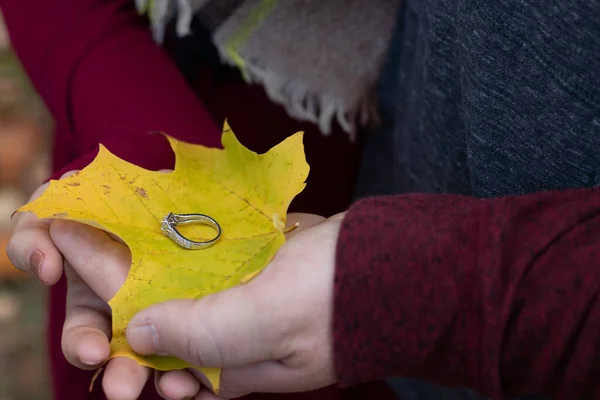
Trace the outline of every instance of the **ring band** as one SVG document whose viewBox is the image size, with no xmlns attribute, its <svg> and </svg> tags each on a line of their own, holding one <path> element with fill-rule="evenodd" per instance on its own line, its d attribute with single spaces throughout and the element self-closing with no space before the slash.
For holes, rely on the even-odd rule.
<svg viewBox="0 0 600 400">
<path fill-rule="evenodd" d="M 220 226 L 217 221 L 208 215 L 200 214 L 178 214 L 170 213 L 161 220 L 161 230 L 164 235 L 168 237 L 181 247 L 187 249 L 204 249 L 212 246 L 220 239 L 222 231 Z M 177 230 L 177 225 L 200 224 L 209 226 L 215 229 L 217 233 L 215 237 L 207 241 L 194 241 L 190 240 L 184 236 Z"/>
</svg>

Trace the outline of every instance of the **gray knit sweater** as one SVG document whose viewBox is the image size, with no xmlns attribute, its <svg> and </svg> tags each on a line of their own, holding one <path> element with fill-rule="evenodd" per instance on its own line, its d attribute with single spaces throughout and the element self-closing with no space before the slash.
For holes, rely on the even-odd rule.
<svg viewBox="0 0 600 400">
<path fill-rule="evenodd" d="M 390 46 L 389 59 L 381 80 L 381 98 L 385 124 L 369 139 L 356 195 L 412 192 L 452 192 L 484 197 L 527 193 L 541 190 L 596 186 L 600 183 L 600 0 L 499 0 L 495 1 L 461 0 L 406 0 L 399 11 L 397 28 Z"/>
</svg>

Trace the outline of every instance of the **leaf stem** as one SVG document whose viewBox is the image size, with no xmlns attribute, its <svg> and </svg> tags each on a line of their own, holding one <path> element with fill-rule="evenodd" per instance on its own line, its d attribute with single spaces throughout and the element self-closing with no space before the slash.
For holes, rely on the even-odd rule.
<svg viewBox="0 0 600 400">
<path fill-rule="evenodd" d="M 283 233 L 286 234 L 290 233 L 295 230 L 301 225 L 299 224 L 301 223 L 297 222 L 295 224 L 291 226 L 286 228 Z"/>
</svg>

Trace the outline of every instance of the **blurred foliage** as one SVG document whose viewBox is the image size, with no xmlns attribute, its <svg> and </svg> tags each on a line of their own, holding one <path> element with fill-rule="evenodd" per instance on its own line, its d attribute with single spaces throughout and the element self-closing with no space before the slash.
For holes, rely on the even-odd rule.
<svg viewBox="0 0 600 400">
<path fill-rule="evenodd" d="M 51 400 L 45 341 L 45 298 L 46 292 L 37 281 L 30 280 L 1 280 L 0 285 L 0 400 Z"/>
<path fill-rule="evenodd" d="M 24 118 L 35 119 L 45 126 L 51 126 L 49 115 L 30 82 L 27 76 L 24 72 L 20 62 L 15 54 L 8 48 L 0 49 L 0 120 L 5 119 Z"/>
<path fill-rule="evenodd" d="M 39 283 L 32 279 L 15 278 L 15 274 L 5 273 L 11 268 L 9 264 L 0 269 L 0 339 L 0 400 L 50 400 L 50 395 L 45 333 L 46 327 L 46 289 Z M 45 108 L 24 72 L 18 59 L 10 49 L 0 47 L 0 139 L 14 135 L 14 126 L 20 122 L 39 125 L 41 133 L 37 135 L 35 141 L 44 143 L 36 147 L 40 153 L 31 158 L 38 164 L 45 162 L 49 149 L 51 122 Z M 37 186 L 40 177 L 33 176 L 35 169 L 30 166 L 24 172 L 23 180 L 32 180 L 32 185 L 19 185 L 23 197 L 28 198 L 27 188 Z M 0 207 L 1 210 L 8 210 L 11 204 L 9 188 L 0 183 L 0 202 L 7 207 Z M 22 138 L 16 142 L 5 140 L 3 145 L 10 146 L 9 151 L 16 154 L 14 146 L 29 143 Z M 0 244 L 5 243 L 11 231 L 0 229 Z M 7 220 L 10 214 L 6 211 L 7 215 L 0 215 L 3 220 Z"/>
</svg>

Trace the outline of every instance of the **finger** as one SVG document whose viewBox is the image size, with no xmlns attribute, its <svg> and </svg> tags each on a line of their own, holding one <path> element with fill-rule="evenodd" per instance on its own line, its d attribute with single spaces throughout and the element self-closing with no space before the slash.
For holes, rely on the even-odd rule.
<svg viewBox="0 0 600 400">
<path fill-rule="evenodd" d="M 227 400 L 227 398 L 218 396 L 213 393 L 209 390 L 205 388 L 202 388 L 199 392 L 194 399 L 195 400 Z"/>
<path fill-rule="evenodd" d="M 87 369 L 96 368 L 104 363 L 109 356 L 110 352 L 109 340 L 111 336 L 110 309 L 107 304 L 82 281 L 69 264 L 65 262 L 65 269 L 67 280 L 66 314 L 61 341 L 63 353 L 68 362 L 80 368 Z"/>
<path fill-rule="evenodd" d="M 104 331 L 105 322 L 99 319 L 99 315 L 87 309 L 75 308 L 74 307 L 67 318 L 65 327 L 62 337 L 62 349 L 65 357 L 69 363 L 82 369 L 94 369 L 102 365 L 109 356 L 110 352 L 109 338 Z"/>
<path fill-rule="evenodd" d="M 137 362 L 131 359 L 123 357 L 118 357 L 109 361 L 105 370 L 102 382 L 102 386 L 105 394 L 108 400 L 133 400 L 138 399 L 150 374 L 150 368 L 140 366 Z"/>
<path fill-rule="evenodd" d="M 54 284 L 59 280 L 62 273 L 62 256 L 53 243 L 48 232 L 48 228 L 51 220 L 47 219 L 40 219 L 31 213 L 19 213 L 16 217 L 16 221 L 13 233 L 6 249 L 8 257 L 15 267 L 24 272 L 30 273 L 43 283 L 48 284 Z M 40 196 L 48 185 L 46 184 L 39 187 L 33 194 L 30 199 L 31 201 Z"/>
<path fill-rule="evenodd" d="M 237 398 L 248 394 L 257 392 L 274 393 L 284 393 L 303 392 L 327 386 L 331 383 L 323 378 L 328 375 L 316 373 L 312 376 L 307 375 L 306 369 L 291 367 L 280 361 L 267 361 L 263 362 L 234 368 L 225 368 L 221 372 L 219 395 L 228 398 Z M 307 387 L 307 382 L 310 382 L 311 387 Z M 193 371 L 194 375 L 199 372 Z"/>
<path fill-rule="evenodd" d="M 119 288 L 125 279 L 129 265 L 130 256 L 127 247 L 113 241 L 102 231 L 82 224 L 68 221 L 54 221 L 50 228 L 50 234 L 58 247 L 69 261 L 64 264 L 68 283 L 66 318 L 63 329 L 62 345 L 65 356 L 70 363 L 81 368 L 88 368 L 98 366 L 106 360 L 110 352 L 109 339 L 111 335 L 110 310 L 106 302 Z"/>
<path fill-rule="evenodd" d="M 305 381 L 315 379 L 312 377 L 308 377 L 300 370 L 291 368 L 280 361 L 265 361 L 259 363 L 247 365 L 239 367 L 225 368 L 221 372 L 219 391 L 219 396 L 227 398 L 235 398 L 242 397 L 248 394 L 257 392 L 272 393 L 285 393 L 302 392 L 307 390 Z M 201 379 L 200 372 L 196 370 L 191 370 L 191 373 L 199 379 Z M 328 385 L 324 381 L 323 386 Z"/>
<path fill-rule="evenodd" d="M 51 239 L 48 232 L 48 228 L 51 220 L 47 219 L 39 219 L 32 213 L 18 213 L 15 217 L 15 224 L 13 233 L 6 249 L 8 257 L 16 268 L 24 272 L 30 273 L 43 283 L 49 285 L 55 284 L 61 278 L 63 260 L 61 254 L 56 248 Z M 29 200 L 30 202 L 38 198 L 48 186 L 48 182 L 34 191 Z M 61 178 L 68 177 L 78 171 L 71 171 L 64 174 Z"/>
<path fill-rule="evenodd" d="M 290 325 L 283 315 L 277 327 L 273 327 L 271 315 L 267 312 L 268 302 L 266 295 L 248 285 L 244 285 L 211 295 L 199 300 L 175 300 L 154 305 L 140 312 L 132 319 L 127 330 L 127 338 L 133 349 L 140 354 L 167 354 L 181 358 L 196 366 L 212 367 L 235 366 L 288 356 L 285 350 L 287 344 L 285 338 Z"/>
<path fill-rule="evenodd" d="M 336 220 L 343 220 L 346 214 L 346 212 L 340 212 L 328 218 L 327 220 L 335 221 Z"/>
<path fill-rule="evenodd" d="M 161 378 L 164 373 L 163 371 L 155 370 L 154 371 L 154 379 L 155 389 L 161 398 L 166 399 L 165 395 L 163 394 L 159 385 L 159 382 Z"/>
<path fill-rule="evenodd" d="M 111 334 L 110 317 L 110 310 L 107 304 L 97 295 L 77 276 L 72 268 L 67 264 L 65 270 L 68 279 L 67 308 L 66 318 L 63 330 L 63 352 L 70 363 L 83 369 L 97 368 L 109 357 L 110 351 L 109 339 Z M 109 399 L 137 399 L 147 379 L 149 373 L 148 369 L 129 359 L 116 359 L 109 362 L 103 378 L 103 386 Z"/>
<path fill-rule="evenodd" d="M 99 295 L 101 299 L 107 302 L 115 295 L 125 281 L 131 264 L 131 254 L 127 246 L 112 239 L 106 232 L 83 224 L 70 221 L 58 220 L 52 223 L 50 227 L 50 236 L 58 248 L 82 280 L 88 284 L 93 291 Z"/>
<path fill-rule="evenodd" d="M 164 397 L 168 399 L 179 399 L 192 398 L 197 395 L 201 388 L 201 386 L 197 379 L 187 370 L 176 370 L 157 374 L 156 381 L 157 391 Z"/>
</svg>

